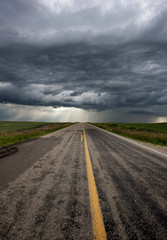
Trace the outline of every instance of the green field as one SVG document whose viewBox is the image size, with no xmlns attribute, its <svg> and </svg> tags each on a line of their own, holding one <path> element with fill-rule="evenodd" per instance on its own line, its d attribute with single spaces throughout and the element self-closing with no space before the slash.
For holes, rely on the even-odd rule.
<svg viewBox="0 0 167 240">
<path fill-rule="evenodd" d="M 30 122 L 20 122 L 0 121 L 0 147 L 5 146 L 7 146 L 16 143 L 21 142 L 35 138 L 52 132 L 59 130 L 72 124 L 73 123 L 58 123 Z"/>
<path fill-rule="evenodd" d="M 152 123 L 148 124 L 130 123 L 94 123 L 94 125 L 111 132 L 124 136 L 137 140 L 141 140 L 140 141 L 152 143 L 158 145 L 167 146 L 167 123 Z"/>
<path fill-rule="evenodd" d="M 48 123 L 40 122 L 20 122 L 4 121 L 0 121 L 0 133 L 4 133 L 7 132 L 24 130 L 36 128 L 47 124 Z"/>
<path fill-rule="evenodd" d="M 123 126 L 128 127 L 129 127 L 137 129 L 151 131 L 161 133 L 163 133 L 167 134 L 167 123 L 152 123 L 150 124 L 146 123 L 148 124 L 144 123 L 146 124 L 142 123 L 140 124 L 134 123 L 125 123 L 121 124 L 117 124 L 119 125 L 123 127 Z"/>
</svg>

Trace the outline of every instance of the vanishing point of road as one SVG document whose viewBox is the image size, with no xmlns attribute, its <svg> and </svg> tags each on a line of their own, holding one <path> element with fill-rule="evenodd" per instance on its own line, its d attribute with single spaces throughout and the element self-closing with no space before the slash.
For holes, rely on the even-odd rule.
<svg viewBox="0 0 167 240">
<path fill-rule="evenodd" d="M 139 239 L 162 240 L 167 240 L 167 154 L 155 150 L 147 147 L 143 144 L 118 136 L 100 129 L 88 123 L 83 124 L 78 123 L 59 131 L 18 145 L 19 151 L 12 155 L 0 159 L 0 239 L 3 240 L 75 240 L 108 239 L 131 240 Z"/>
</svg>

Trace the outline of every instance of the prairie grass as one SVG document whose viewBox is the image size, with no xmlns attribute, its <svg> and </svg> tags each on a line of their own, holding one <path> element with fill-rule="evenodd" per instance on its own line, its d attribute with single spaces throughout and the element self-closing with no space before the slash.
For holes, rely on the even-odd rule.
<svg viewBox="0 0 167 240">
<path fill-rule="evenodd" d="M 43 122 L 22 122 L 6 121 L 0 121 L 0 133 L 3 133 L 11 131 L 17 131 L 31 129 L 36 128 L 47 124 L 49 123 Z"/>
<path fill-rule="evenodd" d="M 124 136 L 137 140 L 143 141 L 144 142 L 148 142 L 157 145 L 167 146 L 167 123 L 147 124 L 130 124 L 122 123 L 124 124 L 114 123 L 94 123 L 94 125 L 111 132 Z"/>
<path fill-rule="evenodd" d="M 72 124 L 73 123 L 33 123 L 32 125 L 30 124 L 29 126 L 29 123 L 24 123 L 24 127 L 21 122 L 21 126 L 19 129 L 19 124 L 16 123 L 17 127 L 17 130 L 13 131 L 12 130 L 11 131 L 12 127 L 10 129 L 10 123 L 8 123 L 8 127 L 9 126 L 7 131 L 1 131 L 0 136 L 0 146 L 7 146 L 16 143 L 21 142 L 35 138 L 64 128 Z M 22 130 L 23 128 L 23 127 L 27 130 Z M 27 126 L 29 129 L 26 129 Z M 11 125 L 13 124 L 11 121 Z M 2 126 L 1 123 L 0 126 Z M 30 125 L 31 125 L 31 129 L 30 126 Z"/>
</svg>

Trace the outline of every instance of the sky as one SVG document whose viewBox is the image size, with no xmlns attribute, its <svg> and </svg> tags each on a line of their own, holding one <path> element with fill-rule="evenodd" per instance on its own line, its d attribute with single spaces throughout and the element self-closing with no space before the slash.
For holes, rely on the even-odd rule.
<svg viewBox="0 0 167 240">
<path fill-rule="evenodd" d="M 31 121 L 53 121 L 130 122 L 167 122 L 167 0 L 161 0 L 94 0 L 90 1 L 85 0 L 0 0 L 0 120 Z"/>
</svg>

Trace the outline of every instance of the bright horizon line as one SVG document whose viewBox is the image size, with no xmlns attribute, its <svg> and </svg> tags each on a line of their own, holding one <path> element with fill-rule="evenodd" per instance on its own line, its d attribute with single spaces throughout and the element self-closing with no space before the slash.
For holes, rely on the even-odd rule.
<svg viewBox="0 0 167 240">
<path fill-rule="evenodd" d="M 16 120 L 0 120 L 0 122 L 30 122 L 45 123 L 109 123 L 124 124 L 162 124 L 167 123 L 167 122 L 106 122 L 108 121 L 104 122 L 106 121 L 102 122 L 89 122 L 91 121 L 85 122 L 81 122 L 75 121 L 77 122 L 69 121 L 50 121 L 52 122 L 44 121 L 38 121 L 28 120 L 24 121 L 20 120 L 14 121 Z"/>
</svg>

